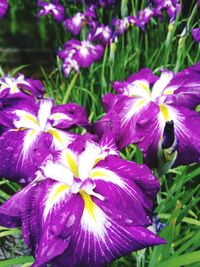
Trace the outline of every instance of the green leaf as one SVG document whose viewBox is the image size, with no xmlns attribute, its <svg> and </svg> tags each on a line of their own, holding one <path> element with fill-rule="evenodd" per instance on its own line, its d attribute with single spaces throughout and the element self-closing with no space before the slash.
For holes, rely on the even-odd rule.
<svg viewBox="0 0 200 267">
<path fill-rule="evenodd" d="M 182 255 L 181 256 L 173 257 L 165 261 L 159 263 L 154 266 L 157 267 L 179 267 L 194 263 L 199 262 L 200 262 L 200 250 L 193 252 Z"/>
<path fill-rule="evenodd" d="M 3 267 L 7 267 L 16 266 L 17 264 L 30 263 L 34 261 L 34 258 L 31 256 L 24 256 L 22 257 L 16 258 L 5 260 L 0 261 L 0 266 Z"/>
</svg>

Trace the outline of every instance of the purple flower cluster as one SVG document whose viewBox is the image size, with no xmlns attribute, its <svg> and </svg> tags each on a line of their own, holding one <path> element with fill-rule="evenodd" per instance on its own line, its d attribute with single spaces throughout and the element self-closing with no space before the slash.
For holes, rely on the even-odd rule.
<svg viewBox="0 0 200 267">
<path fill-rule="evenodd" d="M 0 79 L 0 94 L 1 98 L 0 121 L 0 176 L 25 185 L 23 189 L 14 195 L 0 207 L 0 225 L 7 227 L 22 227 L 22 231 L 25 242 L 31 250 L 32 254 L 35 258 L 34 267 L 45 266 L 49 263 L 53 266 L 103 266 L 121 256 L 146 247 L 165 243 L 166 242 L 148 229 L 152 222 L 152 214 L 153 202 L 159 189 L 159 182 L 147 166 L 121 159 L 111 131 L 107 130 L 100 138 L 89 133 L 81 136 L 69 130 L 77 126 L 87 127 L 89 123 L 84 108 L 74 103 L 55 105 L 52 99 L 44 97 L 44 86 L 39 80 L 27 79 L 20 74 L 15 77 L 6 76 Z"/>
<path fill-rule="evenodd" d="M 67 78 L 73 69 L 78 73 L 81 67 L 85 68 L 90 66 L 93 63 L 101 59 L 104 51 L 103 47 L 111 44 L 116 41 L 118 37 L 127 31 L 130 26 L 135 26 L 145 30 L 146 26 L 152 17 L 156 17 L 163 18 L 163 11 L 166 11 L 170 18 L 171 22 L 175 20 L 176 16 L 181 10 L 181 5 L 178 0 L 167 0 L 163 1 L 157 0 L 152 0 L 147 7 L 139 11 L 136 16 L 129 16 L 122 18 L 124 19 L 113 18 L 109 25 L 101 24 L 99 23 L 97 13 L 96 15 L 96 10 L 99 5 L 104 7 L 107 5 L 115 4 L 115 1 L 86 1 L 87 6 L 84 13 L 77 12 L 75 15 L 64 20 L 64 7 L 59 4 L 58 0 L 52 0 L 52 3 L 38 1 L 38 5 L 42 8 L 38 14 L 38 16 L 51 14 L 58 22 L 63 22 L 64 27 L 77 37 L 84 25 L 87 25 L 89 29 L 85 40 L 83 41 L 72 39 L 64 44 L 64 50 L 58 52 L 58 55 L 62 61 L 62 66 L 65 77 L 66 76 Z M 82 1 L 75 1 L 75 3 L 82 3 Z M 196 32 L 194 32 L 194 33 L 196 37 Z"/>
</svg>

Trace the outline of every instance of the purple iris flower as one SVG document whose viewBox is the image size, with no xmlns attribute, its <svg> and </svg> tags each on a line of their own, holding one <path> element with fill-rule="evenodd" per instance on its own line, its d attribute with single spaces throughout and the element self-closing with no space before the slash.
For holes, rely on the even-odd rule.
<svg viewBox="0 0 200 267">
<path fill-rule="evenodd" d="M 78 12 L 76 15 L 70 18 L 67 18 L 64 22 L 64 24 L 65 28 L 69 30 L 72 34 L 77 35 L 79 34 L 84 24 L 89 24 L 90 26 L 91 22 L 93 25 L 93 20 L 96 20 L 96 16 L 95 9 L 94 5 L 91 6 L 86 8 L 85 12 L 83 13 Z"/>
<path fill-rule="evenodd" d="M 38 6 L 42 8 L 41 9 L 37 14 L 38 17 L 42 16 L 46 16 L 50 14 L 52 16 L 53 16 L 56 21 L 59 22 L 63 21 L 64 17 L 64 8 L 63 6 L 59 4 L 58 0 L 53 0 L 52 3 L 48 2 L 44 2 L 39 0 L 38 2 Z"/>
<path fill-rule="evenodd" d="M 103 25 L 100 25 L 96 26 L 94 30 L 90 31 L 87 37 L 87 40 L 89 40 L 93 42 L 94 42 L 98 41 L 103 44 L 106 45 L 110 44 L 110 43 L 112 40 L 113 34 L 111 28 L 108 26 L 106 26 L 102 24 Z"/>
<path fill-rule="evenodd" d="M 154 12 L 148 7 L 143 10 L 140 10 L 135 18 L 135 24 L 136 26 L 142 28 L 140 29 L 145 30 L 145 26 L 150 20 L 154 15 Z"/>
<path fill-rule="evenodd" d="M 18 97 L 24 97 L 28 95 L 33 97 L 42 98 L 44 91 L 44 87 L 42 83 L 38 80 L 36 80 L 29 78 L 25 78 L 23 74 L 19 74 L 15 77 L 6 76 L 0 79 L 0 99 Z"/>
<path fill-rule="evenodd" d="M 0 18 L 1 18 L 6 14 L 8 7 L 8 1 L 6 0 L 0 0 Z"/>
<path fill-rule="evenodd" d="M 170 18 L 170 21 L 174 21 L 175 20 L 177 15 L 181 10 L 182 7 L 179 1 L 180 0 L 153 0 L 153 1 L 156 5 L 154 9 L 154 14 L 162 18 L 162 11 L 165 9 Z"/>
<path fill-rule="evenodd" d="M 103 55 L 104 49 L 103 45 L 97 44 L 99 45 L 94 45 L 88 41 L 81 41 L 73 39 L 71 40 L 70 40 L 64 44 L 64 50 L 58 52 L 59 57 L 63 60 L 63 70 L 66 77 L 68 77 L 68 76 L 72 69 L 74 69 L 78 72 L 79 71 L 79 67 L 87 68 L 88 67 L 93 63 L 100 60 Z"/>
<path fill-rule="evenodd" d="M 192 36 L 194 40 L 198 43 L 200 42 L 200 28 L 193 28 L 192 31 Z"/>
<path fill-rule="evenodd" d="M 53 266 L 84 266 L 103 266 L 119 257 L 130 253 L 135 250 L 154 245 L 163 244 L 165 241 L 146 228 L 152 223 L 149 217 L 152 210 L 153 201 L 159 188 L 159 182 L 146 166 L 123 160 L 119 157 L 112 139 L 107 135 L 102 138 L 98 144 L 89 138 L 81 137 L 58 154 L 47 158 L 37 173 L 34 181 L 12 197 L 0 207 L 0 225 L 8 227 L 16 227 L 21 226 L 24 239 L 35 258 L 34 267 L 45 266 L 49 263 Z"/>
<path fill-rule="evenodd" d="M 176 74 L 167 70 L 163 70 L 160 77 L 155 76 L 149 69 L 143 69 L 138 73 L 134 74 L 124 81 L 120 82 L 116 81 L 113 85 L 114 90 L 118 93 L 117 95 L 109 94 L 105 95 L 103 99 L 104 106 L 107 113 L 95 126 L 96 131 L 101 135 L 105 129 L 111 128 L 115 137 L 116 137 L 119 148 L 122 148 L 132 143 L 137 143 L 141 149 L 148 165 L 154 167 L 158 165 L 161 156 L 167 161 L 171 162 L 175 161 L 175 165 L 186 164 L 194 162 L 199 162 L 200 158 L 200 115 L 194 109 L 200 102 L 200 63 Z"/>
<path fill-rule="evenodd" d="M 78 125 L 83 126 L 87 126 L 88 122 L 86 114 L 83 108 L 78 105 L 73 103 L 57 106 L 56 107 L 51 99 L 46 99 L 35 102 L 33 98 L 28 101 L 20 102 L 20 104 L 9 107 L 3 110 L 0 122 L 3 127 L 6 127 L 6 131 L 1 134 L 0 141 L 0 159 L 1 163 L 0 168 L 0 176 L 6 178 L 22 183 L 26 183 L 30 182 L 31 176 L 37 169 L 38 164 L 40 164 L 51 150 L 59 150 L 66 147 L 70 143 L 76 139 L 78 135 L 74 133 L 66 131 L 66 130 Z"/>
<path fill-rule="evenodd" d="M 129 17 L 126 17 L 122 19 L 113 19 L 112 21 L 112 25 L 113 25 L 115 29 L 115 33 L 117 36 L 122 34 L 127 31 L 127 30 L 130 26 L 135 24 L 135 17 L 131 16 L 127 16 Z"/>
</svg>

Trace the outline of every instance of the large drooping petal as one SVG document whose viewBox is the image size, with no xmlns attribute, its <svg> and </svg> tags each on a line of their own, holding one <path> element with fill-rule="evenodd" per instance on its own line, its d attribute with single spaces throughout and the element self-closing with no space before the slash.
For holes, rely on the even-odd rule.
<svg viewBox="0 0 200 267">
<path fill-rule="evenodd" d="M 118 157 L 114 156 L 109 156 L 103 161 L 101 161 L 92 169 L 90 177 L 95 181 L 96 185 L 95 192 L 101 195 L 110 203 L 114 206 L 120 206 L 122 210 L 126 210 L 126 213 L 129 217 L 130 222 L 134 225 L 144 225 L 148 226 L 151 222 L 149 218 L 151 215 L 151 211 L 154 199 L 159 189 L 159 183 L 148 168 L 146 166 L 123 160 Z M 127 209 L 127 202 L 132 208 L 134 209 Z M 113 214 L 112 216 L 117 218 L 118 214 Z M 133 222 L 131 218 L 134 218 Z"/>
</svg>

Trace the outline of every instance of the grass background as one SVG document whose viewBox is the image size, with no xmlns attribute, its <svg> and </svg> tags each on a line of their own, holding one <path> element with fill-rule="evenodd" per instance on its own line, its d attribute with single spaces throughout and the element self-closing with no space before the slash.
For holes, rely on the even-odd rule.
<svg viewBox="0 0 200 267">
<path fill-rule="evenodd" d="M 54 98 L 57 104 L 75 102 L 85 107 L 91 122 L 98 120 L 104 113 L 101 103 L 101 97 L 107 92 L 111 92 L 111 81 L 122 80 L 143 67 L 150 67 L 158 76 L 161 68 L 166 68 L 176 72 L 196 63 L 200 60 L 200 45 L 194 42 L 191 35 L 191 28 L 199 26 L 199 13 L 196 0 L 190 1 L 183 1 L 183 11 L 171 25 L 168 17 L 165 13 L 163 22 L 154 17 L 147 26 L 145 32 L 133 26 L 123 35 L 119 38 L 117 43 L 105 49 L 104 57 L 100 62 L 93 64 L 89 69 L 81 69 L 79 76 L 73 72 L 67 80 L 62 73 L 61 63 L 56 56 L 56 51 L 62 46 L 64 42 L 74 37 L 64 29 L 62 25 L 55 23 L 50 17 L 45 17 L 38 20 L 34 17 L 37 11 L 36 1 L 20 0 L 11 0 L 10 8 L 5 18 L 0 21 L 0 72 L 1 76 L 8 72 L 13 75 L 19 71 L 36 78 L 41 78 L 45 85 L 48 96 Z M 155 205 L 155 210 L 160 220 L 167 225 L 159 234 L 166 239 L 168 244 L 135 252 L 128 256 L 121 258 L 108 266 L 113 267 L 129 266 L 134 267 L 179 267 L 183 266 L 194 267 L 200 267 L 200 199 L 199 188 L 200 166 L 193 164 L 171 169 L 167 174 L 159 178 L 161 186 Z M 0 267 L 13 266 L 20 266 L 25 267 L 30 266 L 33 260 L 23 242 L 20 229 L 9 229 L 0 227 Z M 135 15 L 138 10 L 146 6 L 146 1 L 123 0 L 118 2 L 117 8 L 103 9 L 98 10 L 99 21 L 109 24 L 113 17 L 121 17 L 125 15 Z M 0 202 L 2 203 L 21 188 L 18 184 L 2 179 L 0 183 Z M 131 145 L 121 152 L 122 157 L 141 163 L 143 162 L 142 156 L 136 145 Z M 61 1 L 66 7 L 66 15 L 70 16 L 84 10 L 84 6 L 77 6 Z M 78 37 L 83 41 L 86 31 L 86 27 Z M 186 35 L 180 35 L 186 26 L 187 30 Z M 12 58 L 13 51 L 17 52 Z M 37 58 L 34 53 L 38 54 Z"/>
</svg>

